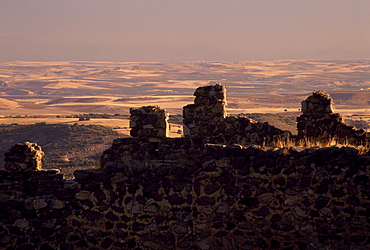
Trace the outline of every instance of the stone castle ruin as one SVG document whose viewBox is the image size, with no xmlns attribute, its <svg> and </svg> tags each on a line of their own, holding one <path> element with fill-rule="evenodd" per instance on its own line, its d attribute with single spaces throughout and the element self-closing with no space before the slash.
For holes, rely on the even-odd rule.
<svg viewBox="0 0 370 250">
<path fill-rule="evenodd" d="M 218 84 L 198 88 L 194 93 L 195 97 L 194 104 L 186 105 L 183 110 L 184 128 L 185 137 L 198 137 L 203 139 L 207 143 L 236 144 L 257 144 L 261 145 L 264 143 L 268 145 L 271 144 L 278 139 L 286 139 L 292 136 L 289 131 L 283 131 L 272 126 L 266 123 L 260 123 L 246 117 L 242 116 L 227 115 L 225 110 L 226 106 L 226 90 L 225 86 Z"/>
<path fill-rule="evenodd" d="M 370 249 L 370 153 L 360 154 L 357 147 L 337 145 L 325 148 L 316 147 L 307 149 L 296 147 L 281 148 L 261 147 L 282 138 L 298 139 L 309 138 L 348 140 L 357 145 L 368 140 L 367 133 L 344 124 L 340 115 L 334 113 L 332 100 L 326 92 L 316 91 L 302 103 L 302 114 L 298 119 L 298 133 L 296 137 L 269 124 L 256 122 L 246 117 L 229 115 L 225 113 L 226 91 L 224 86 L 217 84 L 196 89 L 194 104 L 184 106 L 185 138 L 168 138 L 168 118 L 164 110 L 154 106 L 131 109 L 131 137 L 114 139 L 111 147 L 102 154 L 100 169 L 74 171 L 75 180 L 66 180 L 55 170 L 43 170 L 41 164 L 42 148 L 34 143 L 17 144 L 6 153 L 5 170 L 0 170 L 0 249 L 7 249 L 243 249 Z"/>
<path fill-rule="evenodd" d="M 168 137 L 169 132 L 168 123 L 168 114 L 165 113 L 165 110 L 161 109 L 157 106 L 145 106 L 147 107 L 136 108 L 138 109 L 132 108 L 130 110 L 130 129 L 131 127 L 130 135 L 134 137 L 144 138 L 151 137 Z"/>
<path fill-rule="evenodd" d="M 339 114 L 334 112 L 334 106 L 333 101 L 329 94 L 323 91 L 314 91 L 312 95 L 302 102 L 302 110 L 303 114 L 299 117 L 297 119 L 298 138 L 303 139 L 308 138 L 320 140 L 328 140 L 333 139 L 340 143 L 346 143 L 354 145 L 368 143 L 368 134 L 363 129 L 357 130 L 352 126 L 346 125 L 343 121 L 343 117 Z"/>
<path fill-rule="evenodd" d="M 17 144 L 12 147 L 5 155 L 5 162 L 4 169 L 12 171 L 22 171 L 26 170 L 31 171 L 38 171 L 42 169 L 42 157 L 45 155 L 40 146 L 35 143 L 27 142 L 23 144 Z"/>
<path fill-rule="evenodd" d="M 369 135 L 364 129 L 358 130 L 352 126 L 346 125 L 343 121 L 343 117 L 339 114 L 334 112 L 334 106 L 333 99 L 325 91 L 314 91 L 312 95 L 302 102 L 302 106 L 301 110 L 303 114 L 297 118 L 297 125 L 298 135 L 294 136 L 288 131 L 284 131 L 277 128 L 266 123 L 261 123 L 244 116 L 227 115 L 226 108 L 226 87 L 220 84 L 215 84 L 197 88 L 194 94 L 195 97 L 194 104 L 189 104 L 183 108 L 184 138 L 200 138 L 204 143 L 233 144 L 274 146 L 277 141 L 298 140 L 329 141 L 333 140 L 337 143 L 343 144 L 362 145 L 368 142 Z M 130 120 L 131 136 L 141 138 L 168 137 L 168 116 L 165 111 L 157 106 L 149 106 L 130 110 L 131 115 Z"/>
</svg>

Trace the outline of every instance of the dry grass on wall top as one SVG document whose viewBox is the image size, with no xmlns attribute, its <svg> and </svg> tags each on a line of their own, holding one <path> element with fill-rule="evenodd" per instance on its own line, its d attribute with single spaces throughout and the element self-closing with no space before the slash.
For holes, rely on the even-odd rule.
<svg viewBox="0 0 370 250">
<path fill-rule="evenodd" d="M 277 138 L 274 143 L 274 146 L 278 148 L 287 148 L 294 147 L 309 148 L 318 147 L 323 148 L 335 146 L 337 145 L 355 147 L 358 151 L 358 155 L 363 155 L 369 152 L 370 148 L 370 145 L 368 141 L 365 144 L 361 145 L 353 145 L 349 143 L 347 139 L 342 139 L 340 140 L 336 138 L 323 139 L 319 139 L 307 138 L 297 140 L 293 138 Z"/>
</svg>

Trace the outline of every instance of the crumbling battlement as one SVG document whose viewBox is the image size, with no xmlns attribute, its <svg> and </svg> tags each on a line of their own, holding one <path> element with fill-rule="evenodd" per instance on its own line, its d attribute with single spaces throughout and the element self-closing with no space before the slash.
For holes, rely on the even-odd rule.
<svg viewBox="0 0 370 250">
<path fill-rule="evenodd" d="M 5 154 L 5 163 L 4 168 L 7 170 L 42 170 L 42 158 L 44 154 L 41 147 L 35 143 L 26 142 L 24 143 L 19 143 L 10 148 Z"/>
<path fill-rule="evenodd" d="M 264 149 L 258 146 L 207 144 L 198 149 L 199 143 L 193 139 L 161 138 L 159 152 L 150 147 L 150 141 L 137 138 L 116 139 L 111 148 L 102 155 L 102 169 L 75 171 L 75 180 L 62 181 L 62 175 L 51 171 L 40 171 L 0 170 L 0 248 L 5 249 L 225 249 L 323 249 L 366 249 L 370 247 L 370 177 L 370 155 L 359 156 L 357 148 L 338 146 L 327 148 L 314 148 Z M 140 155 L 146 155 L 145 159 L 140 160 Z"/>
<path fill-rule="evenodd" d="M 161 109 L 157 106 L 144 106 L 140 108 L 131 108 L 130 111 L 131 116 L 130 117 L 130 129 L 131 127 L 130 135 L 134 137 L 146 138 L 155 137 L 168 137 L 169 131 L 168 120 L 168 116 L 165 110 Z"/>
<path fill-rule="evenodd" d="M 108 168 L 112 166 L 118 167 L 129 166 L 133 168 L 137 166 L 142 166 L 142 162 L 146 162 L 146 165 L 155 164 L 153 165 L 164 164 L 167 166 L 174 166 L 180 164 L 180 162 L 189 162 L 193 163 L 198 162 L 204 153 L 204 144 L 202 140 L 198 138 L 149 138 L 145 139 L 141 138 L 119 138 L 114 140 L 111 147 L 104 152 L 101 158 L 101 168 Z"/>
<path fill-rule="evenodd" d="M 305 139 L 322 141 L 329 140 L 334 140 L 340 143 L 346 143 L 354 145 L 365 144 L 369 139 L 369 135 L 364 129 L 358 130 L 352 126 L 346 125 L 343 121 L 342 115 L 334 112 L 334 105 L 333 100 L 328 93 L 321 91 L 314 91 L 312 95 L 302 102 L 302 110 L 303 114 L 297 118 L 297 122 L 298 134 L 297 139 Z"/>
<path fill-rule="evenodd" d="M 226 87 L 220 84 L 215 84 L 197 88 L 194 94 L 194 103 L 183 107 L 183 116 L 184 136 L 187 138 L 199 138 L 205 143 L 217 143 L 229 145 L 234 144 L 275 146 L 276 142 L 280 142 L 305 140 L 319 142 L 324 142 L 333 141 L 338 143 L 356 145 L 368 143 L 369 137 L 369 133 L 363 130 L 358 130 L 351 126 L 345 124 L 341 115 L 334 112 L 334 104 L 332 99 L 329 94 L 324 91 L 314 91 L 312 95 L 302 102 L 302 109 L 303 114 L 297 118 L 297 123 L 298 135 L 294 136 L 288 131 L 284 131 L 266 123 L 261 123 L 244 116 L 227 115 L 226 109 Z M 168 116 L 165 111 L 156 106 L 149 106 L 130 110 L 131 115 L 130 120 L 131 136 L 141 138 L 156 138 L 168 136 Z"/>
<path fill-rule="evenodd" d="M 236 143 L 243 144 L 273 145 L 276 140 L 286 140 L 292 137 L 290 131 L 283 131 L 266 123 L 257 122 L 249 118 L 242 116 L 227 115 L 225 108 L 226 106 L 226 87 L 220 84 L 215 84 L 197 88 L 194 94 L 195 98 L 194 103 L 184 107 L 183 112 L 184 133 L 185 137 L 198 137 L 203 139 L 205 143 L 211 143 L 232 144 Z"/>
</svg>

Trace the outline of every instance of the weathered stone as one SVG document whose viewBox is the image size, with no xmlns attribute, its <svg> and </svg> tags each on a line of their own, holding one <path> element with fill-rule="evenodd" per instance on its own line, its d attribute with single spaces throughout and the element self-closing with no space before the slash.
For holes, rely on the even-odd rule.
<svg viewBox="0 0 370 250">
<path fill-rule="evenodd" d="M 327 215 L 331 214 L 332 210 L 330 208 L 326 207 L 322 208 L 320 211 L 323 215 Z"/>
<path fill-rule="evenodd" d="M 35 210 L 38 210 L 46 207 L 47 206 L 49 205 L 44 201 L 46 200 L 41 199 L 37 199 L 33 201 L 33 206 Z"/>
<path fill-rule="evenodd" d="M 294 206 L 295 205 L 295 201 L 291 199 L 288 199 L 284 200 L 284 205 L 288 207 Z"/>
<path fill-rule="evenodd" d="M 261 203 L 266 204 L 267 204 L 271 203 L 275 201 L 275 198 L 272 193 L 263 193 L 265 194 L 261 194 L 258 198 Z"/>
<path fill-rule="evenodd" d="M 261 208 L 254 212 L 252 213 L 255 214 L 257 216 L 262 216 L 264 217 L 270 214 L 270 209 L 266 206 L 262 206 Z"/>
<path fill-rule="evenodd" d="M 282 219 L 281 215 L 279 214 L 273 214 L 270 219 L 271 222 L 280 222 Z"/>
<path fill-rule="evenodd" d="M 198 242 L 197 241 L 197 245 L 200 249 L 204 250 L 207 250 L 211 248 L 211 244 L 209 240 L 208 239 L 204 239 L 202 240 Z"/>
<path fill-rule="evenodd" d="M 176 233 L 181 234 L 187 234 L 188 232 L 188 224 L 186 222 L 182 221 L 178 221 L 178 223 L 177 221 L 173 227 L 173 229 Z"/>
<path fill-rule="evenodd" d="M 219 190 L 220 188 L 220 186 L 216 183 L 210 183 L 212 184 L 208 184 L 204 186 L 204 192 L 207 194 L 212 194 Z"/>
<path fill-rule="evenodd" d="M 25 228 L 29 226 L 29 221 L 25 219 L 19 219 L 15 221 L 15 226 L 21 228 Z"/>
<path fill-rule="evenodd" d="M 29 170 L 34 171 L 38 171 L 42 170 L 42 159 L 45 154 L 42 150 L 41 146 L 36 143 L 24 142 L 26 143 L 19 143 L 10 148 L 4 155 L 5 159 L 4 169 L 12 171 L 24 171 Z"/>
<path fill-rule="evenodd" d="M 363 143 L 367 140 L 366 135 L 363 131 L 357 130 L 353 127 L 345 124 L 341 115 L 334 113 L 334 106 L 333 101 L 329 94 L 324 91 L 314 91 L 312 95 L 308 97 L 305 101 L 302 101 L 302 106 L 301 110 L 304 114 L 297 118 L 298 124 L 297 123 L 298 133 L 298 139 L 309 141 L 329 142 L 334 139 L 341 143 L 345 141 L 352 141 L 349 143 Z"/>
<path fill-rule="evenodd" d="M 141 212 L 141 205 L 139 203 L 135 203 L 132 205 L 131 212 L 134 214 L 140 214 Z"/>
<path fill-rule="evenodd" d="M 157 137 L 167 137 L 169 133 L 168 114 L 164 113 L 167 111 L 161 109 L 157 106 L 145 106 L 136 109 L 132 108 L 130 110 L 130 127 L 132 128 L 130 132 L 131 136 L 136 137 L 144 138 Z"/>
<path fill-rule="evenodd" d="M 53 209 L 61 209 L 65 207 L 65 203 L 63 201 L 59 200 L 53 200 L 50 207 Z"/>
<path fill-rule="evenodd" d="M 145 229 L 146 225 L 141 223 L 135 222 L 134 222 L 132 226 L 132 228 L 134 231 L 135 232 L 141 231 Z"/>
<path fill-rule="evenodd" d="M 113 221 L 115 221 L 119 220 L 118 216 L 116 215 L 112 212 L 108 212 L 105 216 L 108 220 Z"/>
<path fill-rule="evenodd" d="M 297 215 L 304 218 L 308 217 L 308 216 L 301 208 L 297 207 L 294 209 Z"/>
<path fill-rule="evenodd" d="M 89 199 L 91 193 L 88 191 L 81 191 L 77 193 L 76 193 L 75 197 L 77 198 L 75 199 L 81 200 L 85 200 Z"/>
<path fill-rule="evenodd" d="M 330 200 L 330 198 L 329 197 L 325 197 L 321 196 L 322 197 L 318 197 L 315 203 L 315 208 L 320 209 L 324 208 L 328 203 Z"/>
<path fill-rule="evenodd" d="M 177 194 L 175 194 L 169 197 L 168 198 L 169 203 L 173 205 L 180 205 L 185 203 L 186 201 L 186 199 L 182 197 Z"/>
<path fill-rule="evenodd" d="M 96 220 L 100 219 L 101 215 L 102 216 L 100 213 L 100 212 L 88 210 L 87 210 L 83 212 L 86 217 L 86 219 L 90 220 L 94 221 L 92 220 Z"/>
<path fill-rule="evenodd" d="M 106 238 L 102 241 L 101 246 L 103 249 L 106 249 L 110 248 L 113 242 L 113 241 L 112 239 L 108 237 L 109 238 Z"/>
<path fill-rule="evenodd" d="M 155 204 L 148 204 L 144 206 L 143 211 L 146 212 L 154 213 L 159 210 L 159 208 L 158 204 L 154 203 Z"/>
<path fill-rule="evenodd" d="M 207 197 L 201 197 L 197 199 L 196 198 L 196 203 L 200 205 L 207 206 L 211 206 L 215 204 L 215 202 L 213 198 Z"/>
<path fill-rule="evenodd" d="M 92 173 L 91 171 L 76 170 L 75 172 L 74 170 L 74 174 L 76 181 L 78 181 L 79 183 L 83 183 L 88 181 Z"/>
</svg>

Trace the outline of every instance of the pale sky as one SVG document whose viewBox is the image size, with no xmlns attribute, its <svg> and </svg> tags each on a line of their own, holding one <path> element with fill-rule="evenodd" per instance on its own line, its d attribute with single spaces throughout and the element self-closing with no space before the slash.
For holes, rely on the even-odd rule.
<svg viewBox="0 0 370 250">
<path fill-rule="evenodd" d="M 0 0 L 0 61 L 13 61 L 17 60 L 32 61 L 152 61 L 170 62 L 187 61 L 230 61 L 292 59 L 347 59 L 370 58 L 370 0 L 150 0 Z"/>
</svg>

